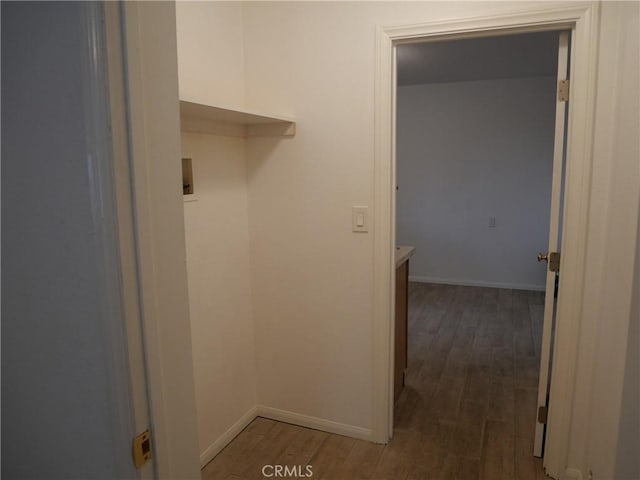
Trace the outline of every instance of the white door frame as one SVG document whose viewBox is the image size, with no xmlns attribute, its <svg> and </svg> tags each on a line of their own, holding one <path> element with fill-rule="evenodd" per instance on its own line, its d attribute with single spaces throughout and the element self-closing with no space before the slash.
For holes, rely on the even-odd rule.
<svg viewBox="0 0 640 480">
<path fill-rule="evenodd" d="M 393 325 L 395 273 L 394 260 L 395 230 L 395 48 L 398 44 L 449 38 L 466 38 L 516 32 L 568 29 L 572 31 L 569 110 L 564 208 L 562 272 L 558 302 L 553 372 L 551 382 L 552 402 L 549 407 L 545 458 L 544 462 L 547 473 L 556 478 L 566 475 L 571 417 L 582 302 L 590 179 L 597 57 L 599 6 L 592 2 L 545 10 L 523 11 L 500 15 L 406 26 L 379 27 L 376 36 L 375 108 L 374 263 L 373 436 L 375 441 L 386 443 L 393 433 Z"/>
<path fill-rule="evenodd" d="M 121 2 L 120 6 L 128 139 L 129 179 L 123 174 L 118 181 L 128 183 L 132 193 L 129 197 L 133 226 L 141 327 L 140 334 L 144 347 L 143 356 L 153 448 L 154 474 L 156 478 L 200 479 L 200 469 L 188 299 L 182 190 L 180 182 L 180 137 L 175 6 L 173 2 Z M 119 229 L 131 229 L 125 217 L 119 219 Z M 129 341 L 129 349 L 137 348 L 136 343 Z"/>
</svg>

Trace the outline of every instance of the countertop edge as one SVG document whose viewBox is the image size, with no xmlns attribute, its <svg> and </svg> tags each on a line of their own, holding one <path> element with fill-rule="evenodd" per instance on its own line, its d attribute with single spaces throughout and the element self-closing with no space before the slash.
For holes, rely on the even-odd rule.
<svg viewBox="0 0 640 480">
<path fill-rule="evenodd" d="M 415 247 L 411 246 L 397 246 L 395 253 L 395 262 L 396 268 L 401 265 L 411 257 L 415 252 Z"/>
</svg>

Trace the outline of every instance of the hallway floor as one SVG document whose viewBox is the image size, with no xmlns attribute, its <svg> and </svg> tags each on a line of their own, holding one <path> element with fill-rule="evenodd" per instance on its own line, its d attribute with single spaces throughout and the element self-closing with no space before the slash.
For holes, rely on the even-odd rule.
<svg viewBox="0 0 640 480">
<path fill-rule="evenodd" d="M 409 283 L 409 366 L 406 373 L 406 384 L 396 406 L 394 437 L 388 445 L 380 445 L 261 418 L 257 418 L 203 469 L 203 480 L 250 480 L 263 478 L 263 465 L 301 465 L 300 478 L 305 478 L 305 465 L 311 465 L 314 479 L 339 480 L 366 479 L 383 480 L 472 479 L 495 480 L 508 479 L 539 480 L 548 478 L 543 473 L 541 460 L 532 457 L 544 294 L 539 292 L 486 288 Z"/>
</svg>

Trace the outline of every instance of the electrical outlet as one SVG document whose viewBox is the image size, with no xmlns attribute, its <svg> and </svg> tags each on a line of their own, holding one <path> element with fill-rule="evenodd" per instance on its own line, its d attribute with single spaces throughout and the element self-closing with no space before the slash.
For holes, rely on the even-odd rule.
<svg viewBox="0 0 640 480">
<path fill-rule="evenodd" d="M 489 217 L 489 225 L 488 223 L 489 228 L 495 228 L 496 226 L 496 217 Z"/>
</svg>

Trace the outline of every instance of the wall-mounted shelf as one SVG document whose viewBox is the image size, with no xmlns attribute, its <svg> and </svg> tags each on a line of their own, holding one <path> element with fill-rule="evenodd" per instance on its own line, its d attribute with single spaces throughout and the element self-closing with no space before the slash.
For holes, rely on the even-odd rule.
<svg viewBox="0 0 640 480">
<path fill-rule="evenodd" d="M 241 137 L 284 136 L 290 137 L 295 135 L 296 125 L 294 119 L 278 116 L 266 115 L 248 111 L 230 109 L 209 105 L 180 100 L 181 130 L 185 132 L 207 133 L 217 135 Z"/>
</svg>

